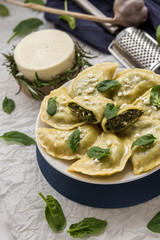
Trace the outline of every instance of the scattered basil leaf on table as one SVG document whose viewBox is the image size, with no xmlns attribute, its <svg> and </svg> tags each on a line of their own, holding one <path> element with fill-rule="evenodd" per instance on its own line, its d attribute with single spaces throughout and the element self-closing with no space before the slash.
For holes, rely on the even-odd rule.
<svg viewBox="0 0 160 240">
<path fill-rule="evenodd" d="M 92 235 L 100 233 L 106 227 L 107 223 L 107 221 L 101 220 L 94 218 L 84 218 L 83 220 L 78 223 L 74 224 L 71 225 L 67 231 L 73 238 L 82 238 L 87 235 Z"/>
<path fill-rule="evenodd" d="M 44 23 L 39 19 L 35 18 L 29 18 L 31 19 L 27 19 L 20 22 L 13 30 L 14 34 L 11 36 L 7 42 L 8 44 L 16 35 L 27 34 L 31 32 L 31 31 L 37 28 Z"/>
<path fill-rule="evenodd" d="M 93 147 L 92 147 L 87 151 L 87 155 L 92 158 L 95 158 L 100 159 L 105 156 L 109 156 L 110 154 L 110 148 L 104 149 L 105 148 L 101 148 L 97 146 Z"/>
<path fill-rule="evenodd" d="M 65 15 L 61 15 L 59 18 L 67 22 L 70 28 L 73 30 L 76 28 L 76 21 L 75 17 Z M 65 12 L 66 11 L 68 11 L 67 2 L 67 0 L 65 0 L 64 5 Z"/>
<path fill-rule="evenodd" d="M 114 80 L 103 80 L 105 81 L 101 81 L 97 86 L 97 90 L 100 92 L 103 92 L 111 88 L 113 88 L 121 85 L 118 81 Z"/>
<path fill-rule="evenodd" d="M 9 11 L 7 7 L 5 5 L 1 4 L 0 5 L 0 16 L 8 16 L 9 15 Z"/>
<path fill-rule="evenodd" d="M 4 133 L 1 137 L 0 135 L 0 139 L 1 138 L 5 140 L 5 141 L 19 143 L 24 145 L 29 146 L 33 144 L 36 144 L 35 140 L 27 135 L 21 132 L 17 131 L 11 131 L 9 132 Z"/>
<path fill-rule="evenodd" d="M 52 116 L 56 113 L 57 109 L 56 98 L 58 97 L 53 97 L 48 100 L 47 110 L 46 110 L 49 115 Z"/>
<path fill-rule="evenodd" d="M 160 85 L 157 85 L 153 87 L 150 94 L 150 104 L 156 106 L 160 106 Z"/>
<path fill-rule="evenodd" d="M 119 105 L 116 105 L 116 106 L 112 103 L 108 103 L 105 109 L 104 115 L 106 119 L 111 119 L 117 115 L 119 109 Z"/>
<path fill-rule="evenodd" d="M 160 212 L 158 212 L 149 222 L 147 225 L 147 228 L 153 232 L 160 233 Z"/>
<path fill-rule="evenodd" d="M 71 135 L 69 136 L 68 143 L 69 148 L 73 151 L 73 155 L 79 148 L 80 142 L 80 131 L 77 127 L 77 129 L 73 131 Z"/>
<path fill-rule="evenodd" d="M 45 214 L 46 219 L 48 223 L 52 230 L 57 232 L 63 230 L 65 228 L 66 224 L 66 219 L 65 217 L 62 209 L 61 206 L 57 200 L 50 195 L 47 195 L 46 199 L 41 192 L 39 194 L 46 203 Z"/>
<path fill-rule="evenodd" d="M 156 30 L 156 37 L 159 47 L 160 45 L 160 26 L 159 24 Z"/>
<path fill-rule="evenodd" d="M 44 6 L 45 4 L 46 3 L 42 0 L 25 0 L 24 3 L 32 3 L 42 5 Z"/>
<path fill-rule="evenodd" d="M 138 145 L 136 146 L 146 147 L 147 145 L 147 147 L 153 144 L 154 142 L 157 138 L 156 138 L 151 134 L 146 134 L 148 135 L 144 135 L 135 140 L 132 144 L 131 149 L 135 146 Z"/>
<path fill-rule="evenodd" d="M 2 103 L 2 107 L 3 111 L 9 114 L 15 109 L 15 103 L 12 99 L 5 97 Z"/>
</svg>

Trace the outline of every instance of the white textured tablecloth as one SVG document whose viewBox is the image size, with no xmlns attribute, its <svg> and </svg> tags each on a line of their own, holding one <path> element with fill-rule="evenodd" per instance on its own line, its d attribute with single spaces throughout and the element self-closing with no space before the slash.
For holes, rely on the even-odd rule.
<svg viewBox="0 0 160 240">
<path fill-rule="evenodd" d="M 143 204 L 131 207 L 118 209 L 100 209 L 81 205 L 73 202 L 62 196 L 52 188 L 44 178 L 41 173 L 38 166 L 36 156 L 36 149 L 33 145 L 28 147 L 14 144 L 7 143 L 1 139 L 0 142 L 0 240 L 65 240 L 72 239 L 66 231 L 72 223 L 78 222 L 85 217 L 94 217 L 107 220 L 108 224 L 104 232 L 98 236 L 93 236 L 88 239 L 94 240 L 98 239 L 103 240 L 149 240 L 160 239 L 160 234 L 156 234 L 149 231 L 146 227 L 148 222 L 160 209 L 160 196 Z M 12 51 L 12 47 L 20 41 L 21 37 L 15 37 L 9 45 L 6 42 L 12 34 L 12 29 L 22 20 L 32 17 L 37 17 L 43 20 L 44 24 L 41 29 L 53 28 L 53 24 L 46 22 L 42 13 L 19 7 L 7 4 L 2 1 L 10 10 L 10 16 L 6 17 L 0 17 L 0 135 L 7 131 L 14 130 L 24 132 L 35 139 L 35 124 L 39 109 L 41 103 L 22 94 L 22 92 L 15 96 L 19 88 L 16 82 L 6 69 L 2 64 L 5 60 L 1 53 L 8 53 Z M 64 231 L 57 234 L 50 229 L 44 217 L 45 204 L 38 194 L 40 191 L 45 195 L 52 195 L 58 200 L 62 207 L 67 220 L 67 225 Z M 9 115 L 2 110 L 2 102 L 5 96 L 14 99 L 16 106 L 15 110 Z M 102 54 L 86 46 L 86 49 L 90 49 L 94 53 L 99 57 L 95 59 L 91 63 L 99 63 L 103 61 L 115 61 L 114 57 L 106 54 Z"/>
</svg>

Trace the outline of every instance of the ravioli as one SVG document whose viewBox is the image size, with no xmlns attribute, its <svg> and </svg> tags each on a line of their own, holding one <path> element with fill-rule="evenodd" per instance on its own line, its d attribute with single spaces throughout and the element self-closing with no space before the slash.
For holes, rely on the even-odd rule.
<svg viewBox="0 0 160 240">
<path fill-rule="evenodd" d="M 148 70 L 142 69 L 129 69 L 127 70 L 121 71 L 121 72 L 117 74 L 116 78 L 113 80 L 119 81 L 121 84 L 121 86 L 116 88 L 113 92 L 112 98 L 117 104 L 121 105 L 124 103 L 130 104 L 134 102 L 136 99 L 137 98 L 142 95 L 148 90 L 155 85 L 156 85 L 160 84 L 160 75 L 156 74 L 153 72 Z"/>
<path fill-rule="evenodd" d="M 141 108 L 130 104 L 123 104 L 120 108 L 120 109 L 115 117 L 111 118 L 112 119 L 108 119 L 105 117 L 103 118 L 101 123 L 102 129 L 106 132 L 111 132 L 116 133 L 121 131 L 129 125 L 136 121 L 138 118 L 142 116 L 143 112 Z"/>
<path fill-rule="evenodd" d="M 114 73 L 118 65 L 117 66 L 117 63 L 104 62 L 106 63 L 101 63 L 88 68 L 83 71 L 77 75 L 77 76 L 72 82 L 69 87 L 69 95 L 73 98 L 77 96 L 90 95 L 98 96 L 96 95 L 108 97 L 110 96 L 109 90 L 104 93 L 102 93 L 98 92 L 97 87 L 97 86 L 100 82 L 104 80 L 108 80 L 112 79 Z"/>
<path fill-rule="evenodd" d="M 71 160 L 81 158 L 86 152 L 91 145 L 95 142 L 97 138 L 101 133 L 101 129 L 97 126 L 90 125 L 86 125 L 84 126 L 78 127 L 80 131 L 80 142 L 79 149 L 73 155 L 73 151 L 69 148 L 68 143 L 68 139 L 74 130 L 62 131 L 64 130 L 59 130 L 52 128 L 38 128 L 37 131 L 37 137 L 40 144 L 46 151 L 48 154 L 54 157 L 67 160 Z"/>
<path fill-rule="evenodd" d="M 94 124 L 99 123 L 102 119 L 104 112 L 106 104 L 112 102 L 112 100 L 99 96 L 96 97 L 92 96 L 78 96 L 80 97 L 75 97 L 75 98 L 67 102 L 67 105 L 68 107 L 73 113 L 74 114 L 81 119 L 81 121 Z"/>
<path fill-rule="evenodd" d="M 132 150 L 133 154 L 132 152 L 131 161 L 133 166 L 133 170 L 134 174 L 140 174 L 147 171 L 151 170 L 160 165 L 160 121 L 158 120 L 153 120 L 152 118 L 148 117 L 141 117 L 138 121 L 131 125 L 127 127 L 124 131 L 124 132 L 130 140 L 132 143 L 138 138 L 142 136 L 147 134 L 151 134 L 155 137 L 157 138 L 151 146 L 145 147 L 135 146 Z"/>
<path fill-rule="evenodd" d="M 73 114 L 67 106 L 66 108 L 66 102 L 70 100 L 72 100 L 71 99 L 66 88 L 67 87 L 61 87 L 59 88 L 50 92 L 50 94 L 45 97 L 42 102 L 40 110 L 40 117 L 42 121 L 53 127 L 57 129 L 63 130 L 67 130 L 76 128 L 77 127 L 85 124 L 85 123 L 81 121 L 78 117 Z M 48 100 L 53 97 L 57 97 L 56 100 L 57 109 L 56 113 L 52 116 L 47 113 L 47 110 Z"/>
<path fill-rule="evenodd" d="M 128 160 L 131 155 L 130 145 L 130 141 L 125 137 L 120 138 L 114 134 L 110 133 L 105 133 L 103 132 L 94 144 L 94 146 L 98 146 L 102 148 L 110 148 L 110 154 L 109 156 L 105 156 L 101 159 L 100 160 L 92 158 L 90 158 L 86 153 L 84 157 L 83 157 L 72 164 L 67 168 L 68 171 L 73 172 L 79 172 L 87 175 L 94 176 L 108 176 L 114 174 L 123 170 Z"/>
<path fill-rule="evenodd" d="M 156 106 L 151 105 L 150 100 L 150 95 L 152 88 L 150 89 L 144 94 L 134 101 L 133 105 L 138 106 L 136 107 L 140 107 L 142 108 L 144 112 L 144 116 L 152 117 L 154 119 L 160 120 L 160 108 Z"/>
</svg>

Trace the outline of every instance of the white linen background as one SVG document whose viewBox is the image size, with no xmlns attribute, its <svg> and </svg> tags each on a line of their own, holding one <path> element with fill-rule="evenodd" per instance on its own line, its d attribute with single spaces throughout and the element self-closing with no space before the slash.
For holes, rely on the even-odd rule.
<svg viewBox="0 0 160 240">
<path fill-rule="evenodd" d="M 35 146 L 24 146 L 8 143 L 0 139 L 0 240 L 7 240 L 67 240 L 72 239 L 66 231 L 72 223 L 80 222 L 85 217 L 95 217 L 101 219 L 107 220 L 108 224 L 104 232 L 97 236 L 93 236 L 83 239 L 102 240 L 108 239 L 111 240 L 149 240 L 160 239 L 160 234 L 153 233 L 146 228 L 148 222 L 160 209 L 160 197 L 157 197 L 145 203 L 139 205 L 126 208 L 116 209 L 103 209 L 84 206 L 67 199 L 54 190 L 43 177 L 37 163 Z M 2 53 L 7 53 L 12 52 L 12 48 L 20 41 L 21 37 L 15 37 L 9 45 L 6 42 L 12 34 L 13 28 L 22 20 L 32 17 L 37 17 L 42 20 L 45 24 L 39 28 L 42 29 L 53 28 L 53 24 L 46 22 L 43 16 L 43 13 L 5 3 L 0 1 L 1 4 L 5 4 L 10 10 L 10 16 L 6 17 L 0 17 L 0 88 L 1 92 L 0 97 L 0 135 L 11 130 L 15 130 L 23 132 L 34 138 L 35 138 L 35 125 L 40 106 L 40 102 L 30 98 L 22 93 L 15 95 L 19 89 L 17 83 L 2 64 L 4 60 Z M 41 192 L 45 195 L 51 195 L 58 200 L 62 207 L 67 221 L 67 225 L 65 229 L 59 233 L 55 233 L 51 230 L 44 217 L 45 203 L 37 193 Z M 5 96 L 14 99 L 16 106 L 15 110 L 9 115 L 2 110 L 2 102 Z M 93 63 L 99 63 L 103 61 L 116 61 L 113 56 L 101 53 L 87 46 L 86 47 L 99 57 L 90 61 Z M 118 67 L 123 67 L 120 63 Z"/>
</svg>

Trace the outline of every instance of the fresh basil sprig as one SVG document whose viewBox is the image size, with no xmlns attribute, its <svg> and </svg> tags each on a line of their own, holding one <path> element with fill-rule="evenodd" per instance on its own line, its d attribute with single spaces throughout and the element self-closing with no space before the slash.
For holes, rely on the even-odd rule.
<svg viewBox="0 0 160 240">
<path fill-rule="evenodd" d="M 31 19 L 27 19 L 20 22 L 13 30 L 14 34 L 11 36 L 7 42 L 8 44 L 15 36 L 23 34 L 27 34 L 39 27 L 39 26 L 43 24 L 43 23 L 40 19 L 34 18 L 29 18 Z"/>
<path fill-rule="evenodd" d="M 144 135 L 135 140 L 132 144 L 131 149 L 135 146 L 138 145 L 136 146 L 147 147 L 151 145 L 152 145 L 157 138 L 156 138 L 151 134 L 147 134 L 145 135 Z"/>
<path fill-rule="evenodd" d="M 42 5 L 44 6 L 45 4 L 46 3 L 42 0 L 25 0 L 24 3 L 32 3 Z"/>
<path fill-rule="evenodd" d="M 100 92 L 103 92 L 111 88 L 113 88 L 117 86 L 120 86 L 121 85 L 118 81 L 114 80 L 103 80 L 105 81 L 101 81 L 97 86 L 97 90 Z"/>
<path fill-rule="evenodd" d="M 153 87 L 150 94 L 150 104 L 156 106 L 160 106 L 160 85 L 157 85 Z"/>
<path fill-rule="evenodd" d="M 96 158 L 100 160 L 101 158 L 105 156 L 109 156 L 110 154 L 110 148 L 104 149 L 105 148 L 101 148 L 97 146 L 93 147 L 92 147 L 87 151 L 87 155 L 90 157 L 95 159 Z"/>
<path fill-rule="evenodd" d="M 57 109 L 56 99 L 57 97 L 56 96 L 51 98 L 48 100 L 47 110 L 46 110 L 49 115 L 52 116 L 56 113 Z"/>
<path fill-rule="evenodd" d="M 147 228 L 153 232 L 160 233 L 160 210 L 149 222 L 147 225 Z"/>
<path fill-rule="evenodd" d="M 116 105 L 116 106 L 112 103 L 108 103 L 105 110 L 104 115 L 106 119 L 111 119 L 116 116 L 119 110 L 119 105 Z"/>
<path fill-rule="evenodd" d="M 73 151 L 73 155 L 79 148 L 80 142 L 80 131 L 77 127 L 77 129 L 73 131 L 71 135 L 69 136 L 68 140 L 68 144 L 69 148 Z"/>
<path fill-rule="evenodd" d="M 67 22 L 70 28 L 73 30 L 76 28 L 76 22 L 75 17 L 65 15 L 61 15 L 59 18 Z M 65 0 L 64 3 L 64 7 L 65 11 L 68 11 L 67 0 Z"/>
<path fill-rule="evenodd" d="M 28 146 L 33 145 L 31 144 L 36 144 L 35 140 L 27 135 L 21 132 L 17 131 L 12 131 L 4 133 L 1 137 L 0 135 L 0 138 L 3 138 L 5 141 L 18 143 Z"/>
<path fill-rule="evenodd" d="M 57 232 L 63 230 L 65 228 L 66 224 L 66 219 L 65 217 L 62 209 L 61 206 L 57 200 L 50 195 L 47 195 L 46 199 L 41 192 L 39 194 L 46 203 L 45 214 L 46 219 L 48 223 L 52 230 Z"/>
<path fill-rule="evenodd" d="M 78 223 L 74 224 L 71 225 L 67 231 L 67 233 L 69 233 L 71 237 L 76 238 L 82 238 L 87 235 L 94 235 L 100 233 L 106 227 L 107 223 L 107 221 L 101 220 L 94 218 L 84 218 L 83 220 Z"/>
<path fill-rule="evenodd" d="M 9 15 L 9 11 L 7 7 L 5 5 L 1 4 L 0 5 L 0 16 L 8 16 Z"/>
<path fill-rule="evenodd" d="M 159 24 L 156 30 L 156 37 L 159 47 L 160 45 L 160 26 Z"/>
<path fill-rule="evenodd" d="M 5 97 L 2 103 L 2 107 L 3 111 L 9 114 L 15 109 L 15 103 L 12 99 Z"/>
</svg>

